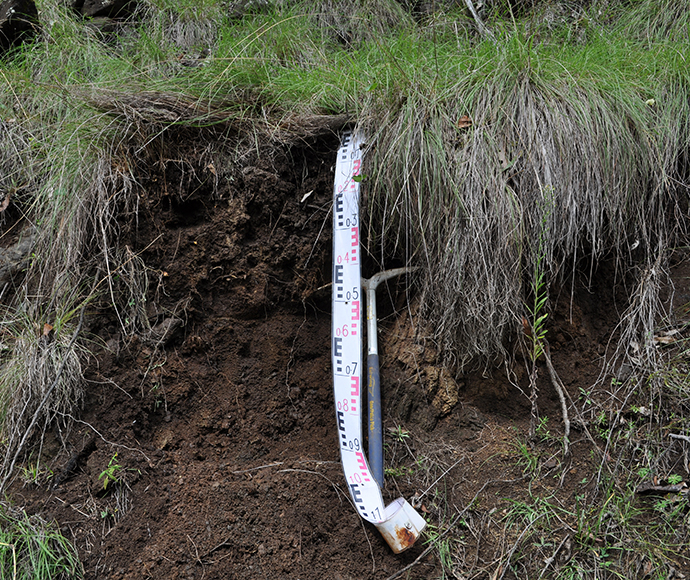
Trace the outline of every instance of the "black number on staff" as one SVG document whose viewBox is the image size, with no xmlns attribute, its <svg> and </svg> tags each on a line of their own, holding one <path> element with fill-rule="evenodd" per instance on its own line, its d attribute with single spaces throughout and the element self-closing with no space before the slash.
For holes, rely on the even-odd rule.
<svg viewBox="0 0 690 580">
<path fill-rule="evenodd" d="M 349 447 L 352 451 L 353 448 L 356 452 L 360 450 L 360 444 L 358 439 L 354 438 L 353 440 L 349 441 Z"/>
<path fill-rule="evenodd" d="M 349 291 L 346 293 L 346 297 L 348 301 L 352 299 L 356 300 L 359 298 L 359 294 L 357 289 L 353 287 L 352 291 Z"/>
</svg>

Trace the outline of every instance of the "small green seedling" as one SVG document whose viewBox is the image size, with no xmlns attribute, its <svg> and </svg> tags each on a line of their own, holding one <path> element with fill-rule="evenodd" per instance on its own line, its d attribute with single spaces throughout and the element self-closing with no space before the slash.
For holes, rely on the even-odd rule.
<svg viewBox="0 0 690 580">
<path fill-rule="evenodd" d="M 669 476 L 668 476 L 667 480 L 670 485 L 677 485 L 683 482 L 683 477 L 677 474 L 673 474 Z"/>
<path fill-rule="evenodd" d="M 107 490 L 109 484 L 118 482 L 120 478 L 119 474 L 122 470 L 122 466 L 118 463 L 117 454 L 116 452 L 110 460 L 108 466 L 99 476 L 99 482 L 102 478 L 104 480 L 103 485 L 103 489 Z"/>
<path fill-rule="evenodd" d="M 548 417 L 544 416 L 538 418 L 538 423 L 536 427 L 536 434 L 541 442 L 547 442 L 551 440 L 551 435 L 548 429 Z"/>
<path fill-rule="evenodd" d="M 396 478 L 403 477 L 407 475 L 413 475 L 415 472 L 414 468 L 405 466 L 399 466 L 401 467 L 389 468 L 385 468 L 384 473 L 388 476 Z"/>
<path fill-rule="evenodd" d="M 410 435 L 408 431 L 402 428 L 403 427 L 399 425 L 394 428 L 389 428 L 389 432 L 392 438 L 399 442 L 403 442 L 404 440 L 409 438 Z"/>
</svg>

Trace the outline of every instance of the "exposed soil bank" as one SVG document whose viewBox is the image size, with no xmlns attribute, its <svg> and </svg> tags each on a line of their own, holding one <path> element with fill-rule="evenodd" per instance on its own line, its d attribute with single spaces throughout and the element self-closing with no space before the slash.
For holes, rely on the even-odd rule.
<svg viewBox="0 0 690 580">
<path fill-rule="evenodd" d="M 145 189 L 137 224 L 123 224 L 125 243 L 150 269 L 146 309 L 153 331 L 134 340 L 123 340 L 118 319 L 91 311 L 89 332 L 94 339 L 86 406 L 65 450 L 55 440 L 46 443 L 43 455 L 54 475 L 38 485 L 17 481 L 11 490 L 15 501 L 58 521 L 66 535 L 76 542 L 89 579 L 201 578 L 385 579 L 415 560 L 425 549 L 424 542 L 396 557 L 373 527 L 361 521 L 351 506 L 339 462 L 331 386 L 330 331 L 331 223 L 332 170 L 338 143 L 335 135 L 240 165 L 214 190 L 215 168 L 190 150 L 179 158 L 161 158 L 140 181 Z M 406 291 L 401 282 L 380 290 L 382 373 L 389 473 L 384 498 L 422 496 L 420 509 L 433 525 L 461 513 L 466 523 L 456 527 L 466 566 L 457 573 L 474 570 L 476 578 L 490 578 L 505 547 L 491 530 L 506 499 L 542 493 L 556 494 L 564 506 L 589 490 L 586 478 L 595 468 L 585 436 L 574 430 L 572 457 L 566 466 L 555 459 L 562 427 L 559 403 L 545 367 L 540 368 L 540 409 L 556 442 L 539 449 L 543 470 L 535 482 L 524 478 L 516 443 L 524 440 L 529 422 L 529 401 L 506 377 L 504 370 L 470 372 L 458 382 L 437 365 L 432 341 L 413 340 Z M 611 273 L 602 268 L 586 288 L 579 283 L 557 295 L 549 329 L 554 364 L 574 400 L 595 382 L 620 304 L 611 285 Z M 440 564 L 430 552 L 405 577 L 424 579 L 440 576 Z M 117 453 L 118 479 L 105 489 L 102 474 Z M 528 376 L 518 355 L 513 380 L 527 390 Z"/>
</svg>

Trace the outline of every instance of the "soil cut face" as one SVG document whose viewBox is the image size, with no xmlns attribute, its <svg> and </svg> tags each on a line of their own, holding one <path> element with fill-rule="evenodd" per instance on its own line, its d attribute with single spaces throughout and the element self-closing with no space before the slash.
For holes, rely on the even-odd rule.
<svg viewBox="0 0 690 580">
<path fill-rule="evenodd" d="M 141 180 L 145 190 L 136 224 L 123 224 L 123 243 L 147 265 L 149 281 L 145 308 L 151 328 L 134 339 L 124 339 L 119 319 L 105 311 L 89 315 L 95 355 L 89 360 L 86 404 L 64 447 L 56 436 L 44 444 L 43 476 L 33 483 L 17 479 L 11 490 L 14 501 L 57 522 L 78 548 L 88 578 L 131 579 L 386 579 L 417 560 L 427 546 L 423 537 L 411 550 L 395 556 L 374 527 L 360 520 L 350 502 L 339 460 L 330 363 L 331 200 L 337 136 L 331 136 L 242 163 L 214 188 L 217 169 L 195 153 L 192 145 L 150 166 Z M 460 382 L 439 366 L 432 342 L 415 337 L 409 313 L 415 306 L 401 280 L 380 290 L 380 333 L 387 456 L 386 501 L 417 496 L 417 508 L 435 526 L 459 516 L 488 526 L 508 500 L 541 493 L 556 494 L 564 504 L 587 491 L 585 476 L 594 470 L 588 441 L 574 431 L 572 458 L 562 466 L 557 444 L 540 447 L 541 478 L 531 482 L 523 476 L 518 443 L 526 438 L 531 403 L 501 370 L 467 373 Z M 555 301 L 549 329 L 553 361 L 574 400 L 595 382 L 615 322 L 616 299 L 605 277 L 593 278 L 590 287 L 562 293 Z M 467 535 L 456 547 L 474 578 L 491 578 L 502 549 L 498 537 Z M 541 367 L 539 409 L 556 441 L 562 433 L 558 397 Z M 439 578 L 442 565 L 430 551 L 405 573 L 407 578 Z M 526 390 L 528 378 L 521 362 L 515 366 L 514 383 Z"/>
</svg>

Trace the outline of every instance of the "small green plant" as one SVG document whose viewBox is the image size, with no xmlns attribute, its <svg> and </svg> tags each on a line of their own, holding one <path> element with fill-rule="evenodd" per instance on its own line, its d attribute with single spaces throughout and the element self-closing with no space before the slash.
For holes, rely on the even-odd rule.
<svg viewBox="0 0 690 580">
<path fill-rule="evenodd" d="M 32 463 L 27 466 L 22 468 L 22 479 L 28 484 L 38 485 L 42 479 L 45 480 L 49 480 L 53 475 L 52 470 L 41 469 L 36 463 Z"/>
<path fill-rule="evenodd" d="M 392 468 L 385 468 L 384 474 L 395 478 L 414 474 L 415 469 L 410 467 L 404 466 Z"/>
<path fill-rule="evenodd" d="M 653 510 L 662 516 L 661 520 L 669 527 L 669 530 L 674 530 L 683 524 L 687 504 L 684 500 L 677 496 L 670 495 L 656 501 L 653 505 Z"/>
<path fill-rule="evenodd" d="M 391 437 L 398 442 L 402 442 L 410 437 L 409 431 L 404 429 L 399 424 L 394 428 L 389 428 L 388 430 Z"/>
<path fill-rule="evenodd" d="M 608 439 L 610 432 L 608 419 L 605 411 L 601 410 L 594 419 L 593 424 L 595 428 L 595 431 L 600 438 L 604 440 Z"/>
<path fill-rule="evenodd" d="M 518 454 L 517 464 L 522 467 L 524 474 L 531 474 L 533 475 L 537 473 L 539 462 L 539 457 L 530 449 L 529 445 L 521 441 L 517 441 L 514 445 Z"/>
<path fill-rule="evenodd" d="M 154 394 L 154 410 L 157 411 L 164 402 L 161 386 L 160 382 L 156 382 L 149 391 L 149 394 Z"/>
<path fill-rule="evenodd" d="M 40 472 L 36 464 L 31 464 L 28 466 L 22 468 L 22 479 L 27 483 L 37 483 L 39 476 Z"/>
<path fill-rule="evenodd" d="M 683 477 L 677 474 L 673 474 L 669 476 L 668 476 L 667 480 L 670 485 L 677 485 L 683 482 Z"/>
<path fill-rule="evenodd" d="M 428 522 L 424 532 L 426 538 L 424 542 L 425 545 L 434 544 L 438 553 L 438 557 L 442 567 L 443 572 L 441 578 L 446 578 L 446 571 L 451 571 L 453 567 L 452 558 L 452 553 L 451 538 L 446 537 L 437 526 Z M 454 577 L 452 573 L 450 577 Z"/>
<path fill-rule="evenodd" d="M 524 302 L 529 318 L 523 316 L 522 321 L 524 334 L 527 340 L 527 356 L 529 367 L 529 381 L 530 385 L 529 396 L 531 407 L 531 415 L 529 435 L 533 442 L 537 436 L 538 406 L 537 402 L 538 396 L 537 380 L 538 370 L 537 362 L 544 353 L 547 330 L 546 323 L 549 314 L 546 309 L 548 299 L 547 258 L 547 245 L 549 240 L 550 230 L 549 222 L 553 207 L 553 188 L 547 186 L 544 190 L 544 200 L 541 206 L 542 210 L 541 221 L 537 235 L 537 242 L 530 276 L 528 292 L 531 296 L 531 301 Z"/>
<path fill-rule="evenodd" d="M 99 512 L 102 520 L 107 520 L 105 519 L 111 518 L 115 519 L 119 514 L 118 513 L 118 508 L 113 509 L 112 511 L 110 507 L 107 506 Z"/>
<path fill-rule="evenodd" d="M 98 478 L 99 480 L 103 479 L 103 487 L 104 491 L 107 491 L 108 485 L 120 482 L 122 467 L 119 463 L 117 457 L 117 452 L 111 458 L 106 469 L 102 471 Z"/>
<path fill-rule="evenodd" d="M 591 405 L 593 402 L 591 398 L 590 399 L 590 394 L 585 388 L 581 387 L 579 387 L 579 393 L 580 391 L 579 400 L 584 400 L 585 405 Z"/>
<path fill-rule="evenodd" d="M 541 442 L 549 442 L 552 438 L 550 433 L 548 429 L 548 417 L 544 416 L 545 417 L 539 417 L 538 422 L 536 429 L 536 434 L 538 438 Z"/>
</svg>

